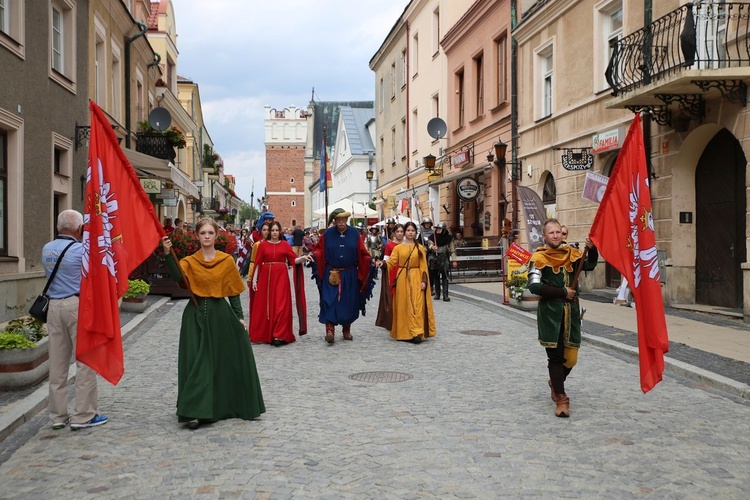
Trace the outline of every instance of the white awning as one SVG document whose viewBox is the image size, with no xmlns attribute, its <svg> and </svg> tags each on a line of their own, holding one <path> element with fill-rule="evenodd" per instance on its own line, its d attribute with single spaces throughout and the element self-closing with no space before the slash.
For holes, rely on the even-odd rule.
<svg viewBox="0 0 750 500">
<path fill-rule="evenodd" d="M 137 172 L 142 172 L 148 175 L 156 177 L 171 183 L 186 195 L 196 199 L 200 199 L 200 194 L 199 190 L 192 181 L 189 176 L 173 165 L 170 161 L 153 157 L 136 151 L 131 149 L 124 148 L 123 152 Z"/>
<path fill-rule="evenodd" d="M 449 182 L 473 175 L 473 174 L 480 173 L 485 170 L 490 170 L 493 168 L 490 166 L 485 164 L 483 165 L 479 165 L 466 169 L 446 175 L 438 179 L 429 182 L 430 186 L 435 186 L 440 184 Z"/>
</svg>

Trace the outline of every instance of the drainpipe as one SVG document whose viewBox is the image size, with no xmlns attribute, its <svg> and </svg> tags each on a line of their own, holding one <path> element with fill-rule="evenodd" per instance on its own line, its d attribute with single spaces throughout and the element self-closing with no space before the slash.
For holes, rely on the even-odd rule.
<svg viewBox="0 0 750 500">
<path fill-rule="evenodd" d="M 643 59 L 644 64 L 643 69 L 643 85 L 649 84 L 651 80 L 651 76 L 648 69 L 651 63 L 651 57 L 652 35 L 651 31 L 652 15 L 652 0 L 644 0 L 644 36 Z M 647 173 L 649 180 L 653 177 L 653 168 L 651 160 L 652 149 L 651 138 L 651 115 L 645 112 L 642 121 L 643 125 L 644 147 L 645 152 Z"/>
<path fill-rule="evenodd" d="M 132 36 L 125 38 L 125 53 L 124 57 L 125 61 L 125 109 L 126 148 L 130 148 L 131 138 L 131 91 L 130 74 L 131 76 L 130 49 L 130 45 L 136 40 L 146 34 L 148 30 L 148 26 L 141 22 L 136 22 L 141 31 Z"/>
<path fill-rule="evenodd" d="M 410 61 L 411 57 L 410 50 L 410 26 L 408 20 L 405 21 L 406 31 L 406 50 L 407 54 L 406 61 L 406 129 L 406 155 L 407 159 L 406 172 L 406 189 L 408 190 L 410 186 L 410 145 L 410 132 L 411 128 L 410 123 L 410 115 L 411 115 L 409 106 L 410 104 Z M 410 207 L 407 211 L 410 217 Z"/>
<path fill-rule="evenodd" d="M 519 226 L 518 211 L 519 213 L 517 187 L 519 174 L 517 152 L 518 148 L 517 139 L 518 133 L 517 70 L 517 42 L 514 36 L 511 36 L 511 140 L 511 167 L 512 171 L 511 182 L 511 196 L 513 207 L 511 226 L 511 230 L 508 235 L 508 245 L 515 241 Z M 514 0 L 511 5 L 511 29 L 515 28 L 517 23 L 516 14 L 516 1 Z"/>
</svg>

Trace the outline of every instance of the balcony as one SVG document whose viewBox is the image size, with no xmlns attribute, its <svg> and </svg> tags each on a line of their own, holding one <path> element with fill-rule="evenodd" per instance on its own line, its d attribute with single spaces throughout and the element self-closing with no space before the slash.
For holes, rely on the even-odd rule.
<svg viewBox="0 0 750 500">
<path fill-rule="evenodd" d="M 209 214 L 217 212 L 220 207 L 219 200 L 215 198 L 205 197 L 201 199 L 202 203 L 202 208 L 201 212 L 205 213 L 209 213 Z"/>
<path fill-rule="evenodd" d="M 708 95 L 720 95 L 729 101 L 746 105 L 748 84 L 750 78 L 750 2 L 728 2 L 713 4 L 691 4 L 685 5 L 652 22 L 649 26 L 618 40 L 612 47 L 612 52 L 605 76 L 615 99 L 609 103 L 608 108 L 627 108 L 635 111 L 648 110 L 658 123 L 665 125 L 670 123 L 669 105 L 676 103 L 681 112 L 696 120 L 702 118 L 704 97 Z"/>
<path fill-rule="evenodd" d="M 173 164 L 176 157 L 176 153 L 172 143 L 166 135 L 159 133 L 136 133 L 137 142 L 136 147 L 136 151 L 153 157 L 171 161 Z"/>
</svg>

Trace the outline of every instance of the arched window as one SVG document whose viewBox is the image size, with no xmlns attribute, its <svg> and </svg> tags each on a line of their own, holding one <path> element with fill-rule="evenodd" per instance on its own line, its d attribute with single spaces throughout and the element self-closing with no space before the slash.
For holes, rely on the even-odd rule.
<svg viewBox="0 0 750 500">
<path fill-rule="evenodd" d="M 547 218 L 556 218 L 556 187 L 553 175 L 549 172 L 545 178 L 542 196 L 545 212 Z"/>
<path fill-rule="evenodd" d="M 556 188 L 554 178 L 552 174 L 548 174 L 545 180 L 543 191 L 543 201 L 544 205 L 556 203 Z"/>
<path fill-rule="evenodd" d="M 291 206 L 294 207 L 296 206 L 296 201 L 291 201 Z"/>
</svg>

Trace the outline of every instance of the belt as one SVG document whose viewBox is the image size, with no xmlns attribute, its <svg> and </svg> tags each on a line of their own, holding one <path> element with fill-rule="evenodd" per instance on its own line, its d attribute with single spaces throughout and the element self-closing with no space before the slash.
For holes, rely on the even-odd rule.
<svg viewBox="0 0 750 500">
<path fill-rule="evenodd" d="M 76 293 L 65 297 L 57 298 L 50 298 L 53 300 L 64 300 L 73 297 L 78 297 L 79 295 L 79 293 Z"/>
</svg>

